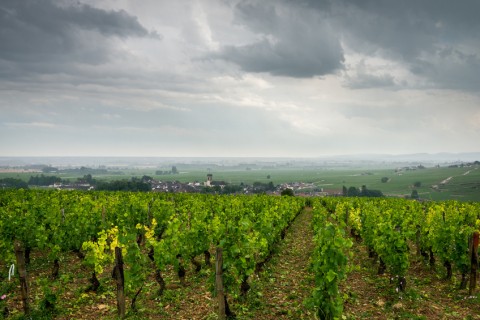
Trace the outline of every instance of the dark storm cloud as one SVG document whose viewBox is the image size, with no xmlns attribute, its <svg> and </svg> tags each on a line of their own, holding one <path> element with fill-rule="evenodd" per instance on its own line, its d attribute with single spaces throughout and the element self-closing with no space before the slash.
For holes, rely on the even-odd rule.
<svg viewBox="0 0 480 320">
<path fill-rule="evenodd" d="M 468 54 L 456 49 L 449 47 L 444 50 L 440 50 L 433 55 L 427 58 L 420 58 L 415 60 L 410 63 L 410 70 L 413 74 L 425 77 L 433 82 L 434 86 L 447 89 L 463 90 L 477 92 L 480 90 L 480 56 L 476 54 Z"/>
<path fill-rule="evenodd" d="M 435 87 L 469 90 L 480 90 L 480 58 L 478 54 L 480 47 L 478 36 L 480 32 L 480 20 L 477 15 L 480 10 L 480 1 L 472 0 L 453 1 L 441 0 L 432 0 L 416 1 L 412 0 L 398 1 L 368 0 L 362 1 L 345 0 L 332 3 L 332 14 L 335 18 L 334 24 L 342 33 L 345 43 L 356 51 L 369 56 L 377 56 L 393 60 L 403 64 L 415 75 L 423 77 Z"/>
<path fill-rule="evenodd" d="M 391 55 L 398 55 L 407 60 L 416 57 L 423 52 L 435 52 L 441 45 L 454 45 L 465 39 L 476 38 L 480 29 L 480 23 L 477 14 L 480 9 L 480 1 L 439 1 L 435 0 L 415 1 L 411 0 L 401 1 L 391 1 L 369 0 L 363 1 L 343 0 L 335 3 L 334 15 L 337 17 L 337 21 L 343 32 L 350 37 L 349 41 L 359 40 L 356 47 L 360 49 L 360 43 L 365 43 L 365 50 L 371 50 L 368 45 L 373 45 L 379 50 L 389 51 Z"/>
<path fill-rule="evenodd" d="M 94 65 L 108 60 L 110 50 L 107 41 L 108 37 L 124 38 L 129 37 L 159 37 L 155 33 L 151 33 L 142 26 L 136 18 L 123 11 L 105 10 L 99 9 L 83 4 L 72 2 L 68 5 L 53 1 L 43 0 L 28 0 L 24 1 L 6 0 L 0 3 L 0 61 L 4 71 L 0 73 L 4 77 L 14 77 L 16 72 L 37 73 L 61 72 L 62 64 L 81 63 Z"/>
<path fill-rule="evenodd" d="M 451 1 L 445 0 L 407 0 L 403 1 L 385 0 L 317 0 L 248 1 L 242 0 L 233 6 L 235 22 L 257 35 L 257 40 L 247 44 L 232 45 L 224 46 L 213 56 L 236 64 L 248 72 L 265 72 L 275 75 L 295 77 L 308 77 L 330 74 L 346 68 L 344 64 L 345 56 L 344 45 L 352 51 L 370 57 L 378 57 L 398 63 L 414 75 L 423 78 L 422 85 L 432 87 L 458 89 L 471 91 L 480 89 L 480 43 L 477 38 L 480 33 L 480 20 L 477 15 L 480 10 L 480 1 L 474 0 Z M 395 85 L 393 75 L 378 75 L 365 73 L 359 77 L 345 81 L 350 88 L 381 87 Z"/>
<path fill-rule="evenodd" d="M 424 21 L 425 25 L 432 20 L 436 22 L 441 21 L 456 28 L 460 28 L 467 32 L 466 34 L 456 34 L 460 37 L 467 36 L 472 36 L 475 32 L 472 28 L 479 28 L 480 24 L 478 17 L 478 10 L 480 10 L 480 3 L 476 0 L 462 0 L 458 1 L 442 0 L 425 0 L 421 1 L 411 0 L 398 1 L 392 0 L 365 0 L 361 1 L 351 0 L 341 0 L 339 1 L 332 1 L 332 4 L 340 4 L 344 7 L 351 6 L 359 9 L 364 12 L 370 12 L 376 15 L 392 19 L 392 24 L 396 24 L 399 21 L 403 21 L 403 24 L 414 24 L 420 27 L 421 25 L 420 21 Z"/>
<path fill-rule="evenodd" d="M 330 25 L 327 18 L 320 12 L 312 12 L 305 6 L 296 6 L 294 2 L 249 2 L 243 1 L 234 6 L 235 22 L 248 28 L 253 32 L 259 35 L 260 39 L 254 43 L 243 45 L 223 47 L 214 57 L 235 63 L 247 72 L 265 72 L 275 75 L 294 77 L 311 77 L 333 73 L 342 68 L 344 59 L 341 45 Z"/>
</svg>

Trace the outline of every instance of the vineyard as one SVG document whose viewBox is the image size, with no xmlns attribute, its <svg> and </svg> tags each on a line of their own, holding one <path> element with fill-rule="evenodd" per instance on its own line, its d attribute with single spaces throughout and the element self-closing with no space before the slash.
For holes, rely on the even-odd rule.
<svg viewBox="0 0 480 320">
<path fill-rule="evenodd" d="M 253 196 L 223 196 L 191 194 L 2 190 L 0 194 L 0 319 L 172 319 L 218 319 L 227 318 L 248 319 L 300 319 L 435 318 L 474 319 L 480 313 L 480 301 L 477 296 L 478 238 L 480 207 L 479 203 L 441 202 L 420 202 L 402 199 L 332 198 L 303 198 L 259 195 Z M 421 310 L 432 297 L 423 288 L 437 282 L 438 299 L 448 296 L 445 304 L 455 309 L 449 313 Z"/>
</svg>

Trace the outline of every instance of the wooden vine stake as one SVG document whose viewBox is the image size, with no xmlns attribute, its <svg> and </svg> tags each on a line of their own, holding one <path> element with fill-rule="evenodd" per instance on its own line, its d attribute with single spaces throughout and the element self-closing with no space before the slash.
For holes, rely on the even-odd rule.
<svg viewBox="0 0 480 320">
<path fill-rule="evenodd" d="M 122 320 L 125 316 L 126 312 L 125 300 L 124 287 L 124 273 L 123 264 L 124 266 L 121 248 L 115 246 L 115 265 L 112 276 L 116 280 L 117 288 L 117 305 L 118 315 Z"/>
<path fill-rule="evenodd" d="M 105 225 L 106 217 L 105 206 L 102 206 L 102 225 Z"/>
<path fill-rule="evenodd" d="M 21 289 L 21 295 L 23 306 L 23 308 L 25 315 L 29 315 L 30 312 L 28 298 L 28 293 L 27 276 L 25 258 L 25 252 L 22 245 L 20 241 L 15 240 L 14 245 L 15 254 L 16 258 Z"/>
<path fill-rule="evenodd" d="M 225 320 L 226 318 L 225 297 L 224 293 L 223 278 L 223 252 L 222 248 L 218 247 L 216 249 L 216 289 L 218 305 L 218 320 Z"/>
<path fill-rule="evenodd" d="M 420 225 L 416 225 L 416 236 L 415 234 L 416 242 L 416 255 L 419 257 L 421 257 L 422 253 L 421 252 L 421 227 Z"/>
<path fill-rule="evenodd" d="M 478 261 L 478 255 L 479 237 L 479 233 L 480 232 L 476 231 L 473 234 L 472 240 L 473 240 L 470 248 L 471 266 L 470 278 L 469 289 L 469 295 L 473 294 L 476 288 L 477 277 Z"/>
<path fill-rule="evenodd" d="M 348 228 L 349 218 L 349 209 L 347 206 L 345 216 L 345 222 L 346 228 Z"/>
</svg>

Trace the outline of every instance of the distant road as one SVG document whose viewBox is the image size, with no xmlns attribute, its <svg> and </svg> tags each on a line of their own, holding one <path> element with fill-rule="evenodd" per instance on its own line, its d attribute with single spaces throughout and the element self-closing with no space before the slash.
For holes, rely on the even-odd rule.
<svg viewBox="0 0 480 320">
<path fill-rule="evenodd" d="M 449 177 L 439 183 L 444 185 L 446 184 L 454 177 L 452 176 Z M 471 171 L 476 170 L 479 168 L 475 168 L 471 170 L 466 171 L 461 175 L 465 176 L 471 173 Z"/>
<path fill-rule="evenodd" d="M 470 174 L 471 171 L 476 170 L 479 168 L 474 168 L 474 169 L 467 171 L 464 173 L 463 174 L 464 176 Z"/>
<path fill-rule="evenodd" d="M 444 180 L 439 183 L 441 184 L 446 184 L 454 177 L 452 176 L 449 177 Z"/>
</svg>

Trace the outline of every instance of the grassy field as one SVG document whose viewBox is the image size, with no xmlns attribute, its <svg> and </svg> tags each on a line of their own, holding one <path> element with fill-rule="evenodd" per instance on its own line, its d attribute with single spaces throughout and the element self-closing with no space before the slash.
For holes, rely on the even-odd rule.
<svg viewBox="0 0 480 320">
<path fill-rule="evenodd" d="M 449 200 L 453 199 L 461 201 L 480 201 L 480 165 L 468 167 L 434 167 L 414 170 L 378 169 L 370 167 L 358 168 L 335 168 L 331 169 L 306 167 L 290 168 L 270 168 L 252 169 L 223 167 L 205 168 L 190 166 L 186 168 L 178 167 L 180 174 L 172 175 L 155 175 L 156 169 L 124 169 L 119 173 L 94 176 L 96 180 L 108 180 L 129 179 L 133 177 L 140 177 L 147 175 L 162 181 L 175 180 L 182 182 L 206 181 L 206 174 L 213 174 L 213 179 L 217 181 L 224 181 L 231 184 L 253 184 L 253 182 L 260 182 L 267 183 L 271 181 L 275 184 L 294 182 L 306 182 L 313 183 L 320 188 L 328 191 L 341 190 L 343 186 L 349 187 L 353 186 L 359 188 L 364 184 L 369 189 L 382 191 L 385 195 L 394 196 L 407 196 L 411 195 L 415 183 L 420 181 L 420 187 L 416 188 L 421 198 L 431 200 Z M 22 179 L 28 181 L 29 177 L 37 173 L 0 173 L 0 178 L 11 177 Z M 72 174 L 56 174 L 63 179 L 75 180 L 80 176 Z M 388 178 L 388 182 L 381 182 L 383 177 Z"/>
<path fill-rule="evenodd" d="M 328 170 L 322 169 L 299 168 L 285 169 L 229 170 L 208 171 L 204 170 L 192 170 L 187 172 L 180 170 L 180 175 L 162 176 L 153 176 L 160 180 L 178 180 L 182 182 L 199 181 L 205 181 L 207 173 L 212 173 L 214 180 L 235 184 L 251 184 L 256 181 L 265 183 L 271 181 L 275 184 L 294 182 L 310 182 L 325 190 L 341 190 L 343 186 L 349 187 L 354 186 L 359 188 L 365 184 L 368 189 L 381 190 L 384 194 L 394 196 L 407 196 L 411 195 L 415 183 L 420 181 L 420 187 L 416 188 L 421 198 L 432 200 L 441 200 L 454 199 L 464 201 L 480 201 L 480 166 L 473 167 L 466 167 L 450 168 L 446 167 L 411 170 L 379 169 L 366 168 L 350 169 L 332 169 Z M 388 177 L 388 182 L 384 183 L 380 180 L 384 177 Z M 143 174 L 151 175 L 155 172 L 143 172 Z M 135 174 L 135 171 L 128 174 Z"/>
</svg>

